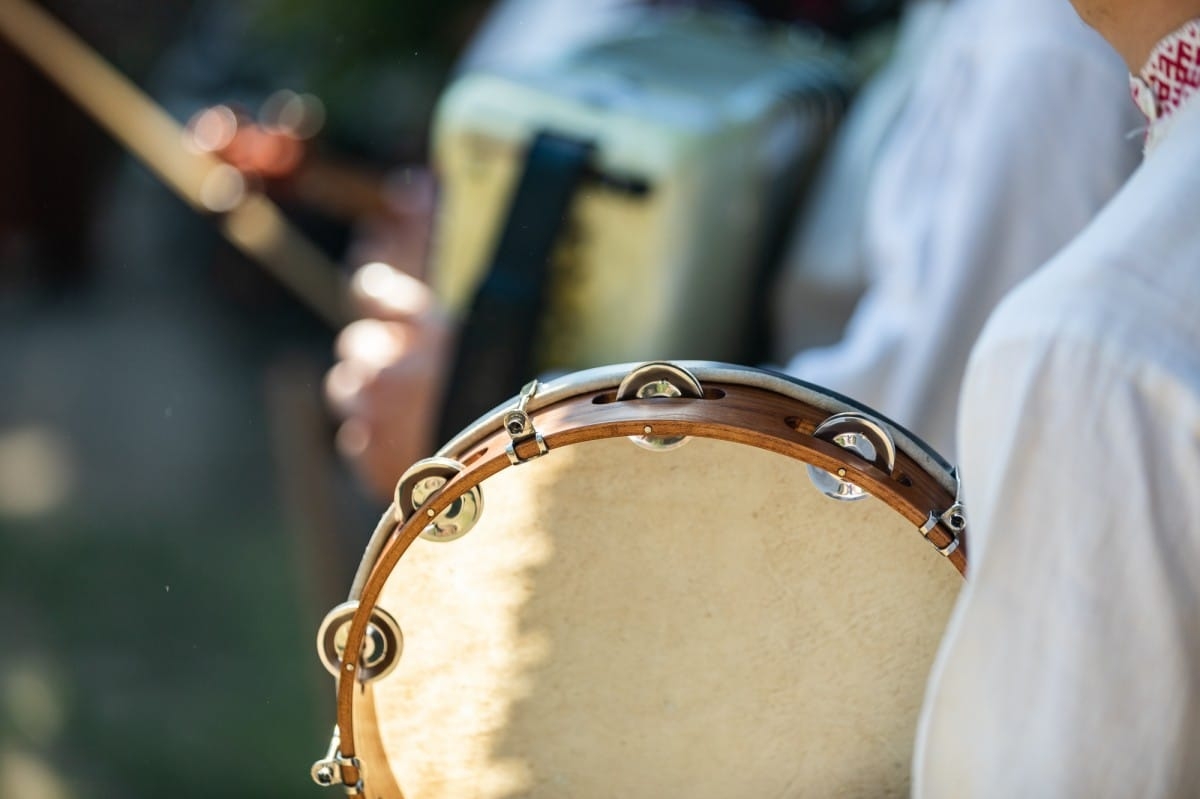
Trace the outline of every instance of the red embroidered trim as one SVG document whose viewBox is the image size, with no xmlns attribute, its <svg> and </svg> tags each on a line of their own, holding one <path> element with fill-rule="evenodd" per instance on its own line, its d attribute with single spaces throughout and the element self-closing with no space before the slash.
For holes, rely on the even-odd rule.
<svg viewBox="0 0 1200 799">
<path fill-rule="evenodd" d="M 1139 76 L 1131 77 L 1131 88 L 1134 101 L 1152 124 L 1170 115 L 1186 100 L 1200 88 L 1200 20 L 1193 20 L 1158 43 Z"/>
</svg>

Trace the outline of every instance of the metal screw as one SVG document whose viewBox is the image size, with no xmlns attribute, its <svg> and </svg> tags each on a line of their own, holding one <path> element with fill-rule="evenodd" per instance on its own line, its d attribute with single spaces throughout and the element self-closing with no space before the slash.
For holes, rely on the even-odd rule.
<svg viewBox="0 0 1200 799">
<path fill-rule="evenodd" d="M 332 770 L 328 766 L 324 766 L 317 771 L 315 775 L 316 782 L 324 786 L 331 786 L 334 778 Z"/>
<path fill-rule="evenodd" d="M 847 473 L 845 468 L 839 468 L 837 472 L 838 476 L 841 477 L 845 477 Z"/>
<path fill-rule="evenodd" d="M 648 425 L 644 427 L 644 434 L 648 434 L 652 433 L 652 427 Z"/>
<path fill-rule="evenodd" d="M 505 419 L 505 425 L 506 429 L 510 435 L 517 435 L 523 432 L 526 424 L 526 420 L 523 413 L 514 412 L 507 415 Z"/>
</svg>

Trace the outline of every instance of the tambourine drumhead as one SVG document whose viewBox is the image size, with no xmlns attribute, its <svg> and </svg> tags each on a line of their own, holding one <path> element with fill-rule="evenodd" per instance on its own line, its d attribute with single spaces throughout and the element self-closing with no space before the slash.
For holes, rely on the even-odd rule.
<svg viewBox="0 0 1200 799">
<path fill-rule="evenodd" d="M 697 438 L 670 452 L 646 451 L 621 438 L 575 444 L 485 480 L 485 509 L 472 533 L 451 543 L 416 540 L 388 577 L 377 603 L 397 618 L 405 636 L 404 654 L 392 674 L 355 693 L 356 741 L 375 795 L 402 790 L 405 799 L 620 797 L 904 796 L 917 714 L 928 669 L 962 578 L 900 515 L 873 497 L 853 504 L 828 499 L 812 486 L 802 462 L 752 446 Z"/>
</svg>

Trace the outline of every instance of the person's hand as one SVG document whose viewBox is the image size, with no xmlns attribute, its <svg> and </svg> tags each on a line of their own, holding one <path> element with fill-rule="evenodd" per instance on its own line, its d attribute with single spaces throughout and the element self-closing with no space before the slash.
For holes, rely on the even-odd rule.
<svg viewBox="0 0 1200 799">
<path fill-rule="evenodd" d="M 289 128 L 260 124 L 244 110 L 232 105 L 222 104 L 205 108 L 195 114 L 187 124 L 185 143 L 196 150 L 214 154 L 237 169 L 245 176 L 252 178 L 283 179 L 294 173 L 304 159 L 305 145 L 303 138 Z"/>
<path fill-rule="evenodd" d="M 435 180 L 428 168 L 407 167 L 392 172 L 382 184 L 380 209 L 356 219 L 354 232 L 346 256 L 349 263 L 384 262 L 420 279 L 424 279 L 436 205 Z"/>
<path fill-rule="evenodd" d="M 382 497 L 390 496 L 402 472 L 415 462 L 434 453 L 434 432 L 452 350 L 452 327 L 426 285 L 399 270 L 379 262 L 359 268 L 352 281 L 353 296 L 366 317 L 346 326 L 336 343 L 338 361 L 325 378 L 328 402 L 342 421 L 337 438 L 339 450 L 347 457 L 367 486 Z"/>
</svg>

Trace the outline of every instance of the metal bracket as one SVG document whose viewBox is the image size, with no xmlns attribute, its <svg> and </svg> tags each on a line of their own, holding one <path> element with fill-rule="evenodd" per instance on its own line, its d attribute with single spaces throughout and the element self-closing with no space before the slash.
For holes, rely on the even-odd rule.
<svg viewBox="0 0 1200 799">
<path fill-rule="evenodd" d="M 310 769 L 310 775 L 316 784 L 323 787 L 330 787 L 336 785 L 342 785 L 348 795 L 360 794 L 364 791 L 363 782 L 365 774 L 364 764 L 357 758 L 343 758 L 339 750 L 340 746 L 340 732 L 335 725 L 325 757 L 315 762 Z M 349 785 L 344 782 L 343 771 L 344 767 L 351 767 L 357 770 L 358 778 L 356 784 Z"/>
<path fill-rule="evenodd" d="M 542 436 L 534 427 L 526 409 L 529 400 L 535 396 L 540 384 L 536 379 L 523 387 L 515 407 L 505 413 L 503 420 L 504 426 L 511 439 L 506 451 L 511 464 L 516 465 L 533 460 L 546 454 L 549 450 Z M 538 448 L 537 456 L 523 457 L 517 453 L 516 447 L 530 440 L 534 440 Z"/>
<path fill-rule="evenodd" d="M 950 508 L 939 514 L 935 511 L 931 511 L 925 523 L 918 528 L 921 533 L 941 555 L 948 557 L 961 547 L 961 536 L 967 525 L 966 511 L 961 499 L 961 482 L 956 469 L 953 473 L 956 484 L 956 492 L 955 501 Z M 939 524 L 943 525 L 949 534 L 951 539 L 949 544 L 939 547 L 930 540 L 930 534 Z"/>
</svg>

